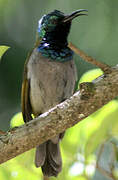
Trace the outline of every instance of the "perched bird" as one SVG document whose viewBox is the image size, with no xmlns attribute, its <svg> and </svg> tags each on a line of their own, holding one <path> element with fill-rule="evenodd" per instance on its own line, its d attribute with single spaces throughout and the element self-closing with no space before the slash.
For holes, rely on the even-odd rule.
<svg viewBox="0 0 118 180">
<path fill-rule="evenodd" d="M 23 117 L 25 122 L 32 120 L 32 113 L 36 117 L 41 114 L 47 111 L 51 108 L 60 103 L 71 96 L 74 92 L 75 85 L 76 79 L 76 69 L 75 64 L 73 60 L 73 51 L 68 47 L 68 43 L 67 39 L 70 29 L 72 20 L 78 16 L 85 15 L 87 14 L 82 13 L 88 11 L 84 9 L 80 9 L 67 15 L 57 10 L 55 10 L 49 14 L 45 15 L 39 20 L 36 43 L 34 48 L 30 54 L 25 64 L 24 70 L 24 74 L 22 88 L 22 93 L 21 97 L 22 101 L 22 111 Z M 61 155 L 59 147 L 59 143 L 60 139 L 64 136 L 64 132 L 49 140 L 41 145 L 37 147 L 36 151 L 35 162 L 36 167 L 41 167 L 43 172 L 44 176 L 57 176 L 60 171 L 61 171 L 62 167 L 62 162 Z"/>
</svg>

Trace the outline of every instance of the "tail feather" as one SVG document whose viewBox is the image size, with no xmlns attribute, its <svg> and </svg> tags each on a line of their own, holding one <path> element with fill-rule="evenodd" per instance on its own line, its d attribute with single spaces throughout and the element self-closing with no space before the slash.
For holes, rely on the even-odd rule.
<svg viewBox="0 0 118 180">
<path fill-rule="evenodd" d="M 46 158 L 44 163 L 42 167 L 43 174 L 46 176 L 57 176 L 60 171 L 61 171 L 62 167 L 62 162 L 61 155 L 59 147 L 59 143 L 55 144 L 50 140 L 49 140 L 46 145 Z"/>
<path fill-rule="evenodd" d="M 35 163 L 36 167 L 39 167 L 43 165 L 45 161 L 46 155 L 46 143 L 44 143 L 39 146 L 37 146 L 36 150 L 35 159 Z"/>
<path fill-rule="evenodd" d="M 47 177 L 54 176 L 56 177 L 61 170 L 62 168 L 62 162 L 60 150 L 59 145 L 59 140 L 60 136 L 58 136 L 52 139 L 53 140 L 48 140 L 48 141 L 42 144 L 36 148 L 35 163 L 36 167 L 41 167 L 42 169 L 42 173 L 43 171 L 44 176 L 49 176 Z"/>
</svg>

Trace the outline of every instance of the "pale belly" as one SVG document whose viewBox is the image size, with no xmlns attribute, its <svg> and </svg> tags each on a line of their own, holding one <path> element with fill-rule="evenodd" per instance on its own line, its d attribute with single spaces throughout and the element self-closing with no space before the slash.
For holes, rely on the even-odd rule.
<svg viewBox="0 0 118 180">
<path fill-rule="evenodd" d="M 36 63 L 32 64 L 28 66 L 28 70 L 30 82 L 30 100 L 33 112 L 36 116 L 40 114 L 45 112 L 56 105 L 68 98 L 73 94 L 75 85 L 75 75 L 74 62 L 72 61 L 67 62 L 63 63 L 59 63 L 50 61 L 44 62 L 47 60 L 43 61 L 39 61 Z"/>
</svg>

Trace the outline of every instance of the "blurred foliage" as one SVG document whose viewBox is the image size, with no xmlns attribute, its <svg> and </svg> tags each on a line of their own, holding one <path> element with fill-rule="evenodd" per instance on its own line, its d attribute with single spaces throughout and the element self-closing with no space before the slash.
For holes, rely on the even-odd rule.
<svg viewBox="0 0 118 180">
<path fill-rule="evenodd" d="M 112 66 L 117 64 L 117 57 L 118 53 L 117 48 L 118 38 L 117 34 L 118 30 L 117 16 L 118 12 L 117 9 L 118 5 L 118 1 L 104 0 L 101 1 L 97 0 L 74 0 L 76 1 L 60 0 L 44 1 L 38 0 L 32 1 L 18 0 L 14 1 L 10 0 L 0 0 L 0 45 L 9 46 L 12 48 L 4 55 L 0 65 L 0 121 L 1 129 L 8 129 L 10 123 L 10 127 L 18 126 L 22 124 L 23 122 L 21 113 L 16 114 L 16 112 L 20 112 L 20 96 L 23 67 L 28 51 L 32 48 L 35 41 L 35 34 L 39 18 L 43 15 L 55 9 L 68 13 L 81 8 L 88 9 L 89 13 L 89 17 L 83 17 L 74 20 L 72 26 L 69 38 L 75 45 L 90 55 Z M 63 140 L 61 143 L 61 148 L 63 160 L 63 169 L 57 179 L 60 180 L 107 180 L 107 178 L 96 169 L 96 162 L 97 162 L 101 144 L 104 143 L 104 148 L 101 156 L 100 165 L 115 176 L 114 179 L 118 179 L 118 143 L 117 139 L 118 133 L 118 127 L 117 123 L 118 117 L 118 100 L 113 100 L 96 112 L 78 124 L 67 131 Z M 33 162 L 34 160 L 34 150 L 31 150 L 1 165 L 0 170 L 0 179 L 5 180 L 22 180 L 26 179 L 31 180 L 42 180 L 43 178 L 40 168 L 36 169 Z M 79 82 L 91 81 L 103 73 L 102 71 L 85 62 L 76 55 L 75 54 L 75 59 L 77 66 Z M 110 163 L 113 168 L 110 168 Z M 50 178 L 53 180 L 57 178 Z"/>
<path fill-rule="evenodd" d="M 0 61 L 3 55 L 9 48 L 8 46 L 0 46 Z"/>
</svg>

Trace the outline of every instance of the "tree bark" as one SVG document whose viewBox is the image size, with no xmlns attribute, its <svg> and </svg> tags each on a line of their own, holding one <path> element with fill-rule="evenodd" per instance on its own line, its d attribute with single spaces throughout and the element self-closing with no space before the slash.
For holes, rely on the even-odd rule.
<svg viewBox="0 0 118 180">
<path fill-rule="evenodd" d="M 80 121 L 94 112 L 100 108 L 118 95 L 118 70 L 114 68 L 111 68 L 111 73 L 101 77 L 93 81 L 93 83 L 82 83 L 80 86 L 80 91 L 76 92 L 71 98 L 58 105 L 47 112 L 38 117 L 24 125 L 20 127 L 12 129 L 5 134 L 0 136 L 0 163 L 6 162 L 8 160 L 13 158 L 22 153 L 31 149 L 53 137 L 78 123 Z"/>
</svg>

